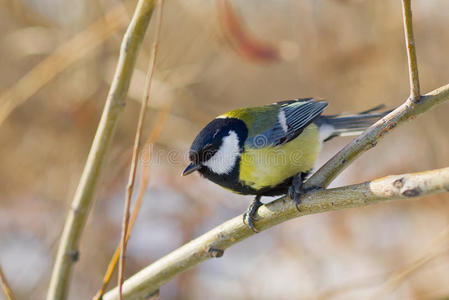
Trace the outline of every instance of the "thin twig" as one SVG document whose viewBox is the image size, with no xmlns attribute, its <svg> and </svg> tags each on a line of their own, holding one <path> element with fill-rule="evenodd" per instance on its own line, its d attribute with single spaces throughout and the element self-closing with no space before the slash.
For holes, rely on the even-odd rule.
<svg viewBox="0 0 449 300">
<path fill-rule="evenodd" d="M 334 288 L 330 289 L 310 299 L 318 299 L 322 300 L 335 298 L 335 296 L 350 292 L 361 288 L 381 284 L 381 290 L 373 295 L 370 299 L 385 299 L 387 293 L 393 290 L 408 278 L 409 276 L 429 262 L 441 255 L 447 252 L 448 249 L 449 227 L 446 227 L 443 231 L 438 234 L 431 242 L 429 246 L 423 251 L 424 253 L 417 259 L 403 268 L 394 272 L 389 272 L 389 274 L 372 276 Z M 441 251 L 435 251 L 436 246 L 447 246 Z"/>
<path fill-rule="evenodd" d="M 340 151 L 333 157 L 307 180 L 304 185 L 305 188 L 321 187 L 325 188 L 348 166 L 359 156 L 364 152 L 375 146 L 379 139 L 400 123 L 413 117 L 425 111 L 434 105 L 433 100 L 429 102 L 429 98 L 421 99 L 419 87 L 418 69 L 417 64 L 414 38 L 413 33 L 410 0 L 403 0 L 404 21 L 409 67 L 411 93 L 410 98 L 394 111 L 377 122 Z M 438 95 L 445 99 L 447 95 L 447 85 L 432 92 L 427 95 L 432 97 Z M 438 102 L 441 100 L 434 100 Z"/>
<path fill-rule="evenodd" d="M 406 267 L 391 274 L 382 286 L 381 290 L 373 295 L 372 299 L 385 299 L 387 293 L 392 291 L 400 285 L 407 278 L 416 271 L 434 259 L 443 254 L 447 253 L 448 247 L 449 227 L 439 233 L 437 237 L 433 239 L 428 248 L 421 256 Z M 436 246 L 443 246 L 443 249 L 437 249 L 440 251 L 435 251 Z"/>
<path fill-rule="evenodd" d="M 423 113 L 435 105 L 449 100 L 449 84 L 427 94 L 421 97 L 419 102 L 415 103 L 411 99 L 407 99 L 404 103 L 389 114 L 375 123 L 362 134 L 347 145 L 328 161 L 304 183 L 305 188 L 318 187 L 326 187 L 348 166 L 358 157 L 363 153 L 377 145 L 378 141 L 398 125 L 416 117 L 418 115 Z"/>
<path fill-rule="evenodd" d="M 100 45 L 119 29 L 125 26 L 128 21 L 127 15 L 122 2 L 106 13 L 103 17 L 87 27 L 87 28 L 60 46 L 50 55 L 44 59 L 21 78 L 12 86 L 3 92 L 0 96 L 0 125 L 10 115 L 13 110 L 25 102 L 45 85 L 47 84 L 59 74 L 71 65 L 88 54 Z"/>
<path fill-rule="evenodd" d="M 156 124 L 146 142 L 142 152 L 142 172 L 137 199 L 130 217 L 129 228 L 126 237 L 128 242 L 130 234 L 134 225 L 144 197 L 149 179 L 151 152 L 151 146 L 158 138 L 166 121 L 171 108 L 171 103 L 169 103 L 159 112 L 156 118 Z M 119 243 L 109 263 L 108 267 L 104 276 L 102 286 L 92 300 L 100 300 L 105 292 L 120 256 L 122 244 Z"/>
<path fill-rule="evenodd" d="M 290 219 L 306 215 L 347 208 L 364 206 L 384 201 L 422 196 L 449 191 L 449 168 L 446 168 L 427 172 L 389 176 L 368 182 L 339 188 L 317 191 L 309 193 L 303 198 L 298 210 L 293 202 L 284 197 L 261 207 L 258 212 L 257 229 L 264 230 Z M 127 300 L 142 299 L 155 292 L 165 283 L 176 275 L 210 258 L 222 256 L 225 250 L 231 246 L 254 234 L 242 220 L 242 214 L 220 225 L 192 241 L 186 244 L 160 259 L 131 277 L 123 284 L 123 295 Z M 118 299 L 118 289 L 116 288 L 104 295 L 103 300 Z"/>
<path fill-rule="evenodd" d="M 70 277 L 73 264 L 78 260 L 79 253 L 78 248 L 79 243 L 102 166 L 108 149 L 119 117 L 124 108 L 127 93 L 139 50 L 154 8 L 154 0 L 139 0 L 132 19 L 124 36 L 121 47 L 119 59 L 103 112 L 92 146 L 68 215 L 66 219 L 53 270 L 47 296 L 47 300 L 61 300 L 66 299 L 70 282 Z"/>
<path fill-rule="evenodd" d="M 1 265 L 0 267 L 0 284 L 3 291 L 5 295 L 7 300 L 14 300 L 15 298 L 11 288 L 2 269 Z"/>
<path fill-rule="evenodd" d="M 127 187 L 122 227 L 121 246 L 121 252 L 119 262 L 118 276 L 119 296 L 120 300 L 122 300 L 122 286 L 124 278 L 125 259 L 130 214 L 131 199 L 132 197 L 138 161 L 138 155 L 140 146 L 140 142 L 148 104 L 150 96 L 151 86 L 156 64 L 156 62 L 159 46 L 160 35 L 164 0 L 159 0 L 159 10 L 157 26 L 155 39 L 153 45 L 153 50 L 152 57 L 149 64 L 147 78 L 147 83 L 143 101 L 142 100 L 139 116 L 136 134 L 133 148 L 133 152 L 128 184 Z"/>
<path fill-rule="evenodd" d="M 410 87 L 410 98 L 414 101 L 418 101 L 420 97 L 420 87 L 418 70 L 416 52 L 416 48 L 413 30 L 412 14 L 411 5 L 411 0 L 402 0 L 403 17 L 403 21 L 405 37 L 407 52 L 409 73 Z"/>
<path fill-rule="evenodd" d="M 329 288 L 318 294 L 309 297 L 305 297 L 304 300 L 323 300 L 334 299 L 339 298 L 344 299 L 343 295 L 349 293 L 353 292 L 357 290 L 370 288 L 375 285 L 379 284 L 386 275 L 374 275 L 356 279 L 355 279 L 347 283 L 344 283 L 338 286 Z"/>
</svg>

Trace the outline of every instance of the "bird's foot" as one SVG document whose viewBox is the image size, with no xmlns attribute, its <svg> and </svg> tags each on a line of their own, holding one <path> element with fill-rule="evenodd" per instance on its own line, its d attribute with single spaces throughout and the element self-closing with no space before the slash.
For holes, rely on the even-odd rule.
<svg viewBox="0 0 449 300">
<path fill-rule="evenodd" d="M 288 196 L 293 200 L 298 211 L 300 211 L 299 206 L 300 202 L 300 198 L 304 193 L 305 195 L 305 191 L 303 187 L 303 180 L 302 173 L 298 173 L 300 174 L 295 175 L 293 179 L 292 184 L 289 188 L 288 192 Z"/>
<path fill-rule="evenodd" d="M 246 212 L 244 213 L 243 218 L 243 222 L 248 225 L 248 226 L 253 232 L 257 233 L 258 231 L 254 226 L 255 216 L 257 213 L 259 207 L 263 205 L 261 201 L 260 200 L 261 196 L 257 195 L 253 201 L 249 206 Z"/>
<path fill-rule="evenodd" d="M 299 206 L 301 203 L 301 197 L 308 192 L 323 189 L 320 187 L 316 187 L 304 188 L 303 184 L 304 178 L 303 173 L 298 173 L 293 179 L 292 184 L 289 188 L 288 192 L 288 196 L 293 200 L 298 211 L 300 211 Z"/>
</svg>

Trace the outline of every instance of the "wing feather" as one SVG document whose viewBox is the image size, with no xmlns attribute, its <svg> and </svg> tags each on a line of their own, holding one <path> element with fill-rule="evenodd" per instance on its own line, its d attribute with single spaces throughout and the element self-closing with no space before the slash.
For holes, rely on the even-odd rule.
<svg viewBox="0 0 449 300">
<path fill-rule="evenodd" d="M 327 105 L 327 102 L 323 101 L 317 101 L 311 98 L 302 99 L 279 102 L 273 105 L 280 105 L 277 121 L 271 128 L 255 136 L 248 138 L 247 142 L 251 147 L 260 148 L 270 145 L 274 145 L 275 146 L 284 144 L 295 138 L 311 123 L 318 117 L 319 117 Z"/>
</svg>

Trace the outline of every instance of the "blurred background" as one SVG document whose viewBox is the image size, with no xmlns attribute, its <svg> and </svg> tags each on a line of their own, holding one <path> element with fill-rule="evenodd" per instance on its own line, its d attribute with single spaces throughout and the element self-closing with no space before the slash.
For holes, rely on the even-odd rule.
<svg viewBox="0 0 449 300">
<path fill-rule="evenodd" d="M 392 109 L 403 102 L 409 90 L 400 1 L 382 0 L 227 1 L 223 0 L 168 0 L 165 5 L 159 53 L 144 136 L 145 140 L 157 125 L 162 131 L 151 146 L 150 177 L 140 213 L 128 245 L 126 276 L 130 275 L 186 242 L 245 210 L 252 198 L 233 194 L 195 175 L 181 178 L 180 174 L 186 164 L 185 154 L 197 132 L 212 118 L 231 109 L 302 97 L 325 98 L 329 103 L 326 113 L 355 112 L 383 103 Z M 120 41 L 137 1 L 95 0 L 0 0 L 0 262 L 19 299 L 44 299 L 60 234 L 100 117 L 117 59 Z M 222 258 L 208 261 L 172 280 L 161 289 L 160 299 L 444 299 L 449 298 L 449 195 L 443 194 L 422 199 L 394 201 L 373 206 L 308 216 L 293 220 L 256 235 L 230 248 Z M 127 104 L 116 131 L 81 244 L 79 261 L 75 266 L 69 299 L 91 299 L 99 287 L 108 262 L 119 240 L 125 191 L 138 112 L 156 24 L 153 18 L 134 72 Z M 338 177 L 332 186 L 351 184 L 387 175 L 445 167 L 449 158 L 448 125 L 449 104 L 444 104 L 395 130 Z M 449 43 L 449 2 L 444 0 L 416 0 L 412 2 L 422 92 L 427 92 L 449 83 L 449 61 L 446 56 Z M 316 166 L 322 164 L 351 140 L 343 137 L 327 143 Z"/>
</svg>

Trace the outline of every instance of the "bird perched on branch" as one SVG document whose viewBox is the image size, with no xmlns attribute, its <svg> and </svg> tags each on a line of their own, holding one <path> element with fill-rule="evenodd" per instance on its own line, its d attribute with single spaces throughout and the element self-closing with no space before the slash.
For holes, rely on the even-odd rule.
<svg viewBox="0 0 449 300">
<path fill-rule="evenodd" d="M 300 195 L 306 192 L 302 187 L 303 181 L 314 165 L 323 143 L 337 136 L 357 135 L 389 112 L 376 112 L 384 106 L 377 107 L 354 115 L 335 115 L 321 116 L 322 112 L 327 107 L 327 102 L 309 98 L 274 103 L 270 105 L 237 109 L 221 115 L 214 119 L 197 135 L 190 149 L 189 156 L 191 162 L 183 172 L 183 176 L 197 171 L 203 176 L 215 183 L 236 193 L 247 195 L 257 195 L 244 216 L 244 221 L 253 231 L 257 232 L 254 226 L 254 220 L 258 209 L 262 204 L 260 200 L 261 196 L 276 196 L 288 193 L 298 207 Z"/>
</svg>

